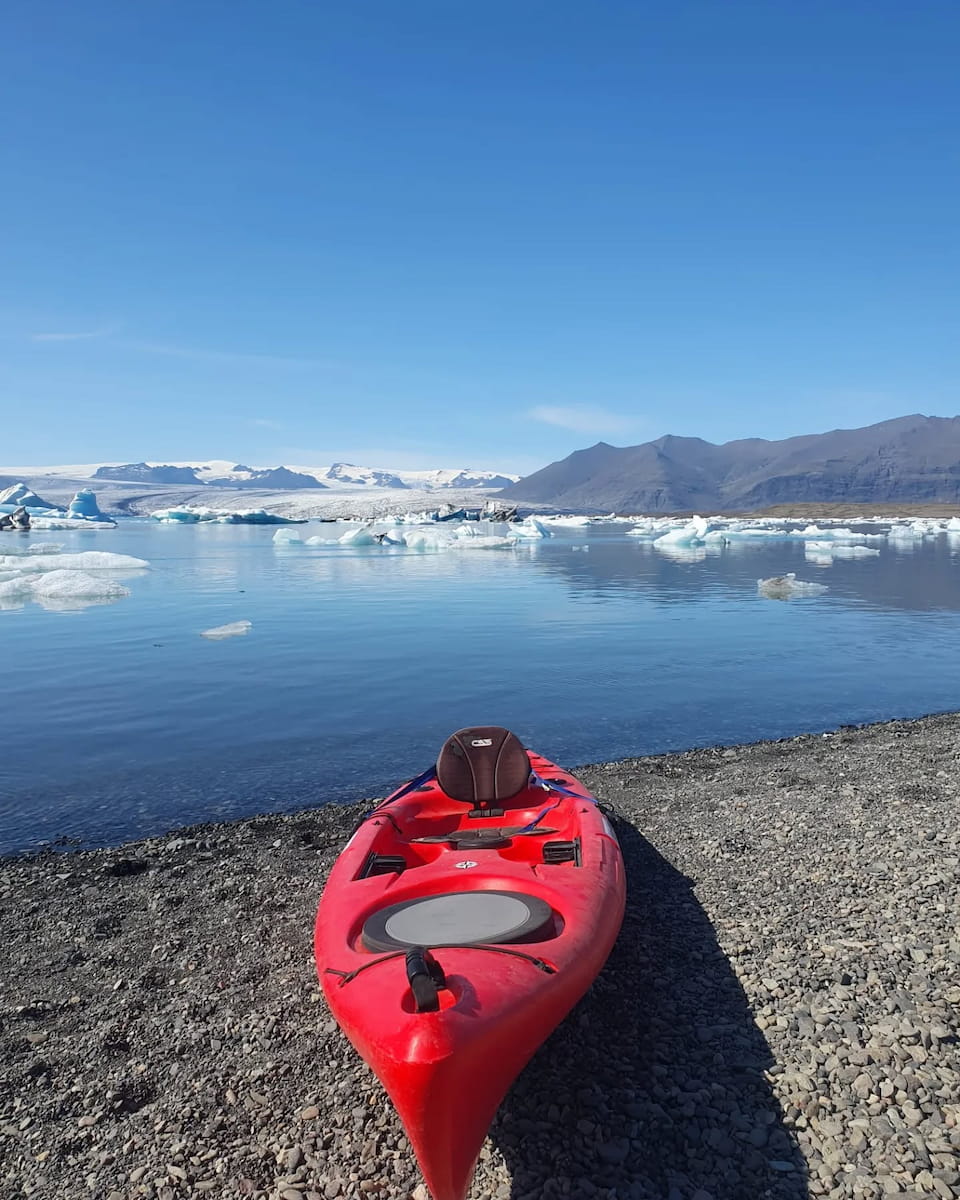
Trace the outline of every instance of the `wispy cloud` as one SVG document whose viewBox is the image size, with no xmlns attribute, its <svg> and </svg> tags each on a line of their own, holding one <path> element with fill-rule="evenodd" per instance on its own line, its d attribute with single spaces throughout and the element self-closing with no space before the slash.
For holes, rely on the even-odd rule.
<svg viewBox="0 0 960 1200">
<path fill-rule="evenodd" d="M 257 366 L 291 368 L 334 369 L 344 365 L 326 359 L 255 352 L 224 350 L 116 336 L 121 327 L 115 324 L 87 330 L 37 332 L 30 335 L 30 341 L 38 343 L 59 343 L 88 341 L 98 339 L 110 339 L 111 345 L 119 350 L 231 366 Z"/>
<path fill-rule="evenodd" d="M 262 418 L 253 418 L 248 420 L 247 424 L 255 427 L 267 429 L 275 431 L 280 431 L 285 428 L 283 424 L 273 420 Z"/>
<path fill-rule="evenodd" d="M 120 344 L 127 349 L 163 356 L 231 365 L 252 365 L 319 368 L 334 368 L 340 365 L 331 361 L 316 358 L 215 350 L 207 348 L 182 346 L 173 344 L 124 339 Z"/>
<path fill-rule="evenodd" d="M 30 340 L 36 342 L 69 342 L 90 340 L 108 337 L 116 331 L 116 326 L 108 326 L 86 331 L 43 332 L 35 333 L 30 336 Z"/>
<path fill-rule="evenodd" d="M 537 406 L 528 412 L 528 416 L 535 420 L 583 434 L 626 433 L 640 428 L 644 423 L 641 418 L 624 416 L 598 407 L 580 406 Z"/>
</svg>

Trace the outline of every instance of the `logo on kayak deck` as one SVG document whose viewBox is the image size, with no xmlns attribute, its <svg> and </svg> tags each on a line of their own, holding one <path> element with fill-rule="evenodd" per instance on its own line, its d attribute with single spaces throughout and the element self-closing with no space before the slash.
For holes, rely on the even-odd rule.
<svg viewBox="0 0 960 1200">
<path fill-rule="evenodd" d="M 470 742 L 473 747 L 481 747 L 492 746 L 492 739 L 488 738 L 482 739 L 475 739 Z"/>
<path fill-rule="evenodd" d="M 456 863 L 455 866 L 460 869 L 467 869 L 475 867 L 479 864 L 475 861 L 471 860 L 463 860 Z"/>
</svg>

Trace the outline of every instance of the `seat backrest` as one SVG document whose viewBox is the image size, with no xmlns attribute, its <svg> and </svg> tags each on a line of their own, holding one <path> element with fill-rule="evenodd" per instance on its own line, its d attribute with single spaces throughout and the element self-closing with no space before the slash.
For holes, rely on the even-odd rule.
<svg viewBox="0 0 960 1200">
<path fill-rule="evenodd" d="M 437 777 L 440 787 L 451 798 L 480 807 L 509 799 L 523 790 L 529 782 L 531 767 L 526 751 L 517 737 L 501 726 L 462 728 L 446 740 L 437 761 Z"/>
</svg>

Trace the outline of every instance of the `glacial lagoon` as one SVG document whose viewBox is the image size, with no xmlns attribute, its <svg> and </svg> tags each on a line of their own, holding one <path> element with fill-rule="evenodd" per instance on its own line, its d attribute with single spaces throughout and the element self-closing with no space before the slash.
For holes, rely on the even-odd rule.
<svg viewBox="0 0 960 1200">
<path fill-rule="evenodd" d="M 196 822 L 376 796 L 430 763 L 443 739 L 457 727 L 480 722 L 508 725 L 528 744 L 567 765 L 715 744 L 731 744 L 960 707 L 960 534 L 859 525 L 849 539 L 790 534 L 653 541 L 664 532 L 608 522 L 546 526 L 552 536 L 484 546 L 346 544 L 335 540 L 351 527 L 316 523 L 288 528 L 305 545 L 282 541 L 270 527 L 207 524 L 183 526 L 130 520 L 109 531 L 71 530 L 5 536 L 0 551 L 123 554 L 150 564 L 84 571 L 104 584 L 73 596 L 65 579 L 58 597 L 11 585 L 0 599 L 0 656 L 7 699 L 0 771 L 0 852 L 24 850 L 62 838 L 103 845 Z M 827 590 L 781 598 L 758 590 L 758 580 L 789 576 Z"/>
</svg>

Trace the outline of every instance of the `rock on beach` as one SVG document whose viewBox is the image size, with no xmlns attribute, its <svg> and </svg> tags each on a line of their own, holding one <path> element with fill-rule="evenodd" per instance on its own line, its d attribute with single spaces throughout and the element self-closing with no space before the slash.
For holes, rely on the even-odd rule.
<svg viewBox="0 0 960 1200">
<path fill-rule="evenodd" d="M 716 748 L 587 766 L 576 773 L 614 813 L 627 864 L 629 896 L 623 931 L 609 962 L 589 993 L 526 1068 L 502 1106 L 481 1155 L 471 1199 L 768 1200 L 960 1196 L 960 903 L 960 715 L 943 715 L 738 747 Z M 178 1200 L 198 1196 L 299 1200 L 333 1197 L 425 1200 L 426 1194 L 393 1107 L 328 1015 L 312 962 L 312 922 L 325 875 L 366 803 L 194 828 L 116 848 L 0 859 L 0 1197 Z"/>
</svg>

